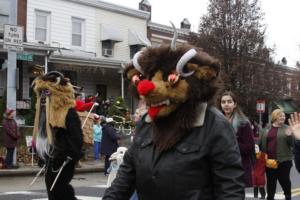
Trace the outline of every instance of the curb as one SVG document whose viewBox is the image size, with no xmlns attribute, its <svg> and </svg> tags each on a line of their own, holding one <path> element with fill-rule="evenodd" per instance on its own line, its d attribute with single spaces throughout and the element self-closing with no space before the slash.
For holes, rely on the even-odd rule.
<svg viewBox="0 0 300 200">
<path fill-rule="evenodd" d="M 34 167 L 33 168 L 23 169 L 2 169 L 0 171 L 0 177 L 4 177 L 23 176 L 35 176 L 40 170 L 40 168 Z M 100 172 L 104 172 L 104 167 L 103 165 L 91 166 L 85 165 L 80 168 L 76 168 L 75 170 L 75 174 L 87 173 Z"/>
</svg>

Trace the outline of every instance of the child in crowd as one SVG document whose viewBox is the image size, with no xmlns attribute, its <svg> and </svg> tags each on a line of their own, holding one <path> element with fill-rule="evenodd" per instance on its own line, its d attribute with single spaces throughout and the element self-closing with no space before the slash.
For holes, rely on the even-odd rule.
<svg viewBox="0 0 300 200">
<path fill-rule="evenodd" d="M 261 197 L 260 199 L 265 199 L 265 196 L 266 194 L 264 186 L 265 186 L 265 170 L 267 158 L 267 156 L 265 153 L 261 152 L 258 145 L 256 143 L 255 145 L 256 161 L 254 166 L 253 175 L 253 182 L 254 194 L 254 198 L 258 198 L 258 190 L 259 190 Z"/>
</svg>

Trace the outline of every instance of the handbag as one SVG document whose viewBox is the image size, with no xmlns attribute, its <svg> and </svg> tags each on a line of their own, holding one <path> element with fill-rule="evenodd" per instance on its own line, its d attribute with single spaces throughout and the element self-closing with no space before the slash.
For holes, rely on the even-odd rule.
<svg viewBox="0 0 300 200">
<path fill-rule="evenodd" d="M 276 169 L 278 168 L 278 164 L 277 160 L 273 159 L 268 159 L 267 158 L 266 165 L 267 168 Z"/>
</svg>

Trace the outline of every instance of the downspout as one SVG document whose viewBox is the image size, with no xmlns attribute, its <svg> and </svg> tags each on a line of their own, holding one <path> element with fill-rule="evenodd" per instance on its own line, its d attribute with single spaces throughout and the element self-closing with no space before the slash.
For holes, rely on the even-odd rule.
<svg viewBox="0 0 300 200">
<path fill-rule="evenodd" d="M 121 64 L 121 72 L 120 70 L 121 74 L 121 96 L 124 100 L 124 95 L 125 97 L 124 92 L 124 74 L 125 66 L 122 62 Z"/>
<path fill-rule="evenodd" d="M 48 57 L 49 57 L 51 53 L 48 51 L 47 52 L 47 53 L 45 57 L 45 64 L 44 73 L 46 74 L 48 71 Z"/>
<path fill-rule="evenodd" d="M 123 70 L 121 73 L 121 95 L 124 100 L 124 83 Z"/>
</svg>

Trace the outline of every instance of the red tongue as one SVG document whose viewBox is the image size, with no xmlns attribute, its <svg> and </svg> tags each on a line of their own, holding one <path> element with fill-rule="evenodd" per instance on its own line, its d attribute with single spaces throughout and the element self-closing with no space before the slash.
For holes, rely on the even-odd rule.
<svg viewBox="0 0 300 200">
<path fill-rule="evenodd" d="M 149 116 L 153 119 L 155 118 L 163 106 L 158 106 L 156 107 L 149 107 L 148 112 Z"/>
</svg>

